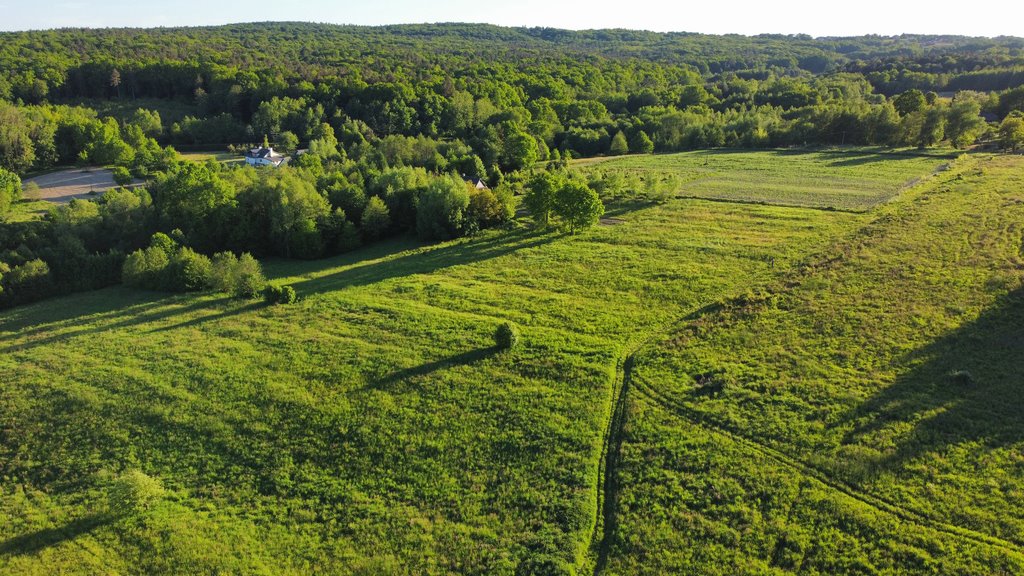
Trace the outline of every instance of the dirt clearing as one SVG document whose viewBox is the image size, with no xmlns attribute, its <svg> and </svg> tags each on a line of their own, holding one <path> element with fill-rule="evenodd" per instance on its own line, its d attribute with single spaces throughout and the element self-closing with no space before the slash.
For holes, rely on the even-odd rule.
<svg viewBox="0 0 1024 576">
<path fill-rule="evenodd" d="M 97 194 L 117 186 L 113 179 L 111 171 L 106 169 L 71 169 L 51 173 L 27 179 L 23 182 L 24 186 L 34 182 L 39 188 L 38 192 L 33 193 L 34 199 L 44 200 L 56 203 L 67 203 L 76 198 L 88 199 Z"/>
</svg>

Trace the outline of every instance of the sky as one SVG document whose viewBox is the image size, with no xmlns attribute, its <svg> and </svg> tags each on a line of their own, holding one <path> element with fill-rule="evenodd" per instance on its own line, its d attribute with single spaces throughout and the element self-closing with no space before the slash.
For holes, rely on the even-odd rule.
<svg viewBox="0 0 1024 576">
<path fill-rule="evenodd" d="M 0 0 L 0 31 L 70 27 L 136 27 L 212 25 L 259 21 L 302 21 L 370 25 L 437 22 L 476 22 L 512 26 L 543 26 L 573 29 L 615 28 L 712 33 L 719 34 L 804 33 L 816 36 L 837 36 L 870 34 L 893 35 L 905 33 L 969 35 L 973 36 L 1024 35 L 1024 0 L 993 0 L 977 4 L 939 0 L 920 2 L 909 0 L 858 0 L 854 2 L 827 2 L 820 0 L 704 0 L 697 2 L 682 0 L 601 0 L 579 1 L 539 0 L 381 0 L 359 1 L 305 0 L 298 1 L 199 0 Z"/>
</svg>

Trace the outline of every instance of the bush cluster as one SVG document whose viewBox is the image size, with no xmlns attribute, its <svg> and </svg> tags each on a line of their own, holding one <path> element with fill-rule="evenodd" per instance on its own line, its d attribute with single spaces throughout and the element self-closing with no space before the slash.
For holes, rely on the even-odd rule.
<svg viewBox="0 0 1024 576">
<path fill-rule="evenodd" d="M 289 304 L 294 303 L 297 299 L 297 295 L 293 287 L 288 285 L 282 286 L 272 284 L 268 284 L 264 291 L 264 299 L 269 304 Z"/>
<path fill-rule="evenodd" d="M 259 295 L 266 283 L 260 265 L 251 254 L 244 253 L 239 257 L 229 252 L 218 253 L 212 259 L 180 244 L 165 233 L 157 233 L 152 238 L 149 247 L 129 254 L 124 263 L 122 277 L 126 285 L 149 290 L 176 292 L 200 291 L 211 288 L 241 298 L 253 298 Z"/>
</svg>

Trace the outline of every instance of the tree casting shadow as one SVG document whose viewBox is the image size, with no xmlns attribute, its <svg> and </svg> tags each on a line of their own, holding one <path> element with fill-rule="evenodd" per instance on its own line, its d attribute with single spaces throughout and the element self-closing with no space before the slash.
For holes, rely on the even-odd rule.
<svg viewBox="0 0 1024 576">
<path fill-rule="evenodd" d="M 0 543 L 0 556 L 15 556 L 32 554 L 49 547 L 74 539 L 111 523 L 117 519 L 116 515 L 105 513 L 96 513 L 74 520 L 61 527 L 43 529 L 15 537 Z"/>
<path fill-rule="evenodd" d="M 495 355 L 501 350 L 497 345 L 476 349 L 446 357 L 416 366 L 399 370 L 368 383 L 370 388 L 383 388 L 411 378 L 426 376 L 439 370 L 459 365 L 470 365 Z"/>
</svg>

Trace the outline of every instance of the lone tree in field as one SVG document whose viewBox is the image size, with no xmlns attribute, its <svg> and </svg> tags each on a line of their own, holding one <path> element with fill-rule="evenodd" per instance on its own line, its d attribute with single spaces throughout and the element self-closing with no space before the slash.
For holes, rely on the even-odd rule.
<svg viewBox="0 0 1024 576">
<path fill-rule="evenodd" d="M 554 211 L 562 220 L 568 228 L 570 233 L 574 234 L 579 230 L 589 227 L 597 223 L 600 218 L 604 213 L 604 207 L 597 193 L 583 182 L 568 181 L 556 191 L 554 206 Z"/>
</svg>

